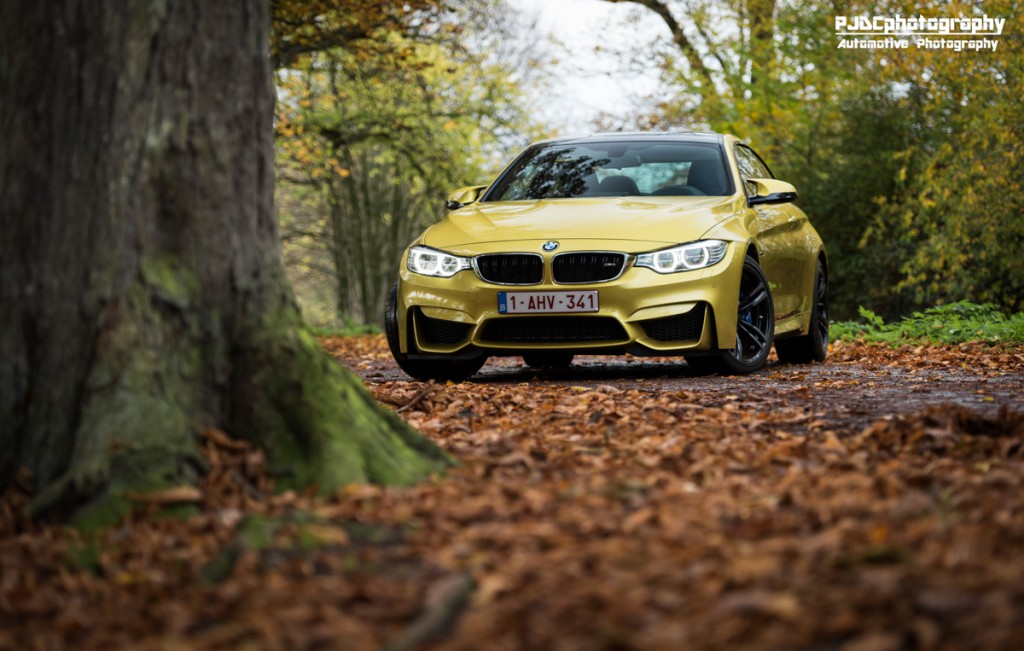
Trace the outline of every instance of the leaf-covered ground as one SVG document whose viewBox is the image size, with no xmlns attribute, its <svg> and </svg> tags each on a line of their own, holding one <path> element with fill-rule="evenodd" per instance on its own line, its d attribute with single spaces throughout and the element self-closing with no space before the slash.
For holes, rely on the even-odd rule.
<svg viewBox="0 0 1024 651">
<path fill-rule="evenodd" d="M 651 649 L 711 648 L 884 650 L 889 649 L 1013 649 L 1024 639 L 1024 349 L 980 346 L 893 348 L 855 343 L 833 345 L 827 365 L 781 366 L 747 378 L 693 377 L 682 362 L 660 359 L 583 358 L 569 371 L 531 371 L 514 358 L 493 361 L 473 384 L 437 385 L 409 381 L 395 369 L 380 337 L 326 338 L 325 348 L 364 377 L 375 396 L 463 462 L 446 478 L 408 489 L 355 486 L 328 500 L 293 494 L 274 495 L 263 473 L 261 455 L 213 430 L 200 439 L 212 469 L 201 489 L 148 497 L 130 523 L 97 536 L 17 520 L 26 490 L 9 490 L 0 503 L 0 649 L 38 648 Z M 187 519 L 152 517 L 170 503 L 199 511 Z"/>
</svg>

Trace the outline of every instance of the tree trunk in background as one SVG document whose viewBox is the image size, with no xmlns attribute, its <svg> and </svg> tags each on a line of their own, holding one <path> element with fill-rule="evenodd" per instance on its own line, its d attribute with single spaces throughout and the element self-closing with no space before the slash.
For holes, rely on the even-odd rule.
<svg viewBox="0 0 1024 651">
<path fill-rule="evenodd" d="M 264 447 L 281 486 L 317 485 L 324 491 L 353 480 L 409 484 L 447 465 L 445 454 L 376 405 L 356 378 L 326 357 L 303 325 L 280 261 L 273 206 L 272 91 L 268 47 L 267 1 L 129 0 L 118 2 L 5 0 L 0 10 L 0 202 L 0 489 L 22 465 L 33 471 L 38 492 L 32 511 L 76 515 L 84 522 L 111 522 L 130 508 L 125 494 L 194 482 L 203 468 L 195 444 L 196 428 L 212 424 Z"/>
<path fill-rule="evenodd" d="M 775 22 L 775 0 L 747 0 L 747 12 L 749 20 L 750 38 L 750 54 L 751 64 L 750 83 L 753 87 L 769 85 L 776 77 L 775 68 L 775 46 L 774 42 Z"/>
</svg>

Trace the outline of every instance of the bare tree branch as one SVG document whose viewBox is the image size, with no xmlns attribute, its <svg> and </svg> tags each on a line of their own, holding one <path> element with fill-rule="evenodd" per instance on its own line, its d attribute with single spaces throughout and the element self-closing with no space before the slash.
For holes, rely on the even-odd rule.
<svg viewBox="0 0 1024 651">
<path fill-rule="evenodd" d="M 705 27 L 703 21 L 699 18 L 697 9 L 688 3 L 688 11 L 694 26 L 710 55 L 718 62 L 723 74 L 735 92 L 735 81 L 732 66 L 721 54 L 719 50 L 715 45 Z"/>
<path fill-rule="evenodd" d="M 692 71 L 696 73 L 703 81 L 709 92 L 716 93 L 716 87 L 711 72 L 704 64 L 700 53 L 687 36 L 679 23 L 672 14 L 668 6 L 660 0 L 603 0 L 612 3 L 634 3 L 649 9 L 660 17 L 669 29 L 673 40 L 685 56 Z"/>
</svg>

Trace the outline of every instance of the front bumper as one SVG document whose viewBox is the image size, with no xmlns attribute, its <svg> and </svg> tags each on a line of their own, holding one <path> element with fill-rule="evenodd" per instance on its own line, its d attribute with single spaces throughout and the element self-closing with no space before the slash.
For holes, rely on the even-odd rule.
<svg viewBox="0 0 1024 651">
<path fill-rule="evenodd" d="M 621 276 L 608 282 L 566 285 L 553 282 L 550 274 L 552 254 L 544 254 L 545 277 L 540 284 L 509 286 L 486 282 L 472 270 L 463 271 L 450 278 L 436 278 L 408 272 L 403 256 L 398 293 L 398 323 L 401 351 L 413 357 L 471 357 L 481 355 L 516 355 L 531 351 L 550 350 L 595 354 L 678 355 L 733 348 L 735 339 L 738 291 L 745 251 L 739 243 L 731 243 L 725 257 L 715 265 L 699 270 L 662 275 L 650 269 L 634 267 L 632 254 Z M 599 311 L 585 314 L 499 314 L 498 291 L 579 291 L 598 290 Z M 541 242 L 515 242 L 508 250 L 540 251 Z M 599 247 L 574 248 L 569 250 L 588 251 Z M 617 250 L 604 243 L 600 250 Z"/>
</svg>

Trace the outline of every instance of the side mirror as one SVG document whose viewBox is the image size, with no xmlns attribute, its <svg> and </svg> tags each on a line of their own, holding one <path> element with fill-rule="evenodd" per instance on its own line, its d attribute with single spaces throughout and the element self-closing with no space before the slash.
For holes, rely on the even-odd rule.
<svg viewBox="0 0 1024 651">
<path fill-rule="evenodd" d="M 753 186 L 754 194 L 748 198 L 748 206 L 786 203 L 794 201 L 798 196 L 794 186 L 786 182 L 775 179 L 759 178 L 753 178 L 746 181 Z"/>
<path fill-rule="evenodd" d="M 479 197 L 487 187 L 485 184 L 478 186 L 469 186 L 458 189 L 449 194 L 444 206 L 448 210 L 455 210 L 463 207 L 478 200 Z"/>
</svg>

